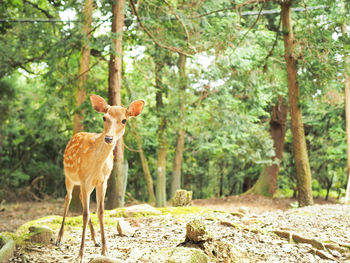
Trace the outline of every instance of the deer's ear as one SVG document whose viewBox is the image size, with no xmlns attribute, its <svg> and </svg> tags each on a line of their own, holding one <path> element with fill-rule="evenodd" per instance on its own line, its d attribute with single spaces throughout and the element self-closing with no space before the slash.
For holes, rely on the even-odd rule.
<svg viewBox="0 0 350 263">
<path fill-rule="evenodd" d="M 97 112 L 101 112 L 105 113 L 107 112 L 109 107 L 110 107 L 103 98 L 97 95 L 92 94 L 91 96 L 90 94 L 90 99 L 93 107 Z"/>
<path fill-rule="evenodd" d="M 127 110 L 127 113 L 129 117 L 135 117 L 139 115 L 142 111 L 145 103 L 143 100 L 135 100 L 137 101 L 133 101 L 129 106 Z"/>
</svg>

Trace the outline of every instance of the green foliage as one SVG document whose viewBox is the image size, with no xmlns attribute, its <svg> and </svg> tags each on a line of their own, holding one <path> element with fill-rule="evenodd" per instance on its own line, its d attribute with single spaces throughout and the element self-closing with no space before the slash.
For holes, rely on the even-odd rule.
<svg viewBox="0 0 350 263">
<path fill-rule="evenodd" d="M 279 14 L 264 15 L 256 22 L 257 16 L 240 16 L 238 11 L 260 11 L 261 5 L 233 6 L 232 1 L 169 1 L 147 0 L 138 2 L 138 11 L 144 25 L 157 41 L 169 49 L 163 49 L 156 45 L 134 20 L 130 7 L 126 7 L 126 28 L 123 38 L 123 82 L 122 101 L 125 106 L 135 99 L 145 99 L 146 106 L 141 116 L 128 123 L 124 144 L 137 150 L 136 134 L 142 136 L 142 147 L 148 161 L 151 174 L 155 180 L 158 144 L 157 135 L 159 120 L 156 108 L 156 77 L 164 91 L 164 109 L 161 114 L 167 118 L 166 139 L 168 143 L 167 160 L 167 180 L 169 189 L 178 129 L 183 128 L 186 133 L 182 167 L 182 187 L 193 191 L 194 198 L 199 198 L 242 193 L 244 184 L 257 179 L 263 166 L 272 163 L 271 159 L 274 155 L 273 144 L 269 132 L 270 111 L 279 96 L 287 97 L 287 84 L 283 54 L 283 44 L 281 31 L 275 38 L 279 23 Z M 0 4 L 1 18 L 34 18 L 38 19 L 59 18 L 61 13 L 68 10 L 76 13 L 76 23 L 24 23 L 0 22 L 0 112 L 0 199 L 13 197 L 10 192 L 19 193 L 28 186 L 35 195 L 63 196 L 65 192 L 62 159 L 65 146 L 72 134 L 72 121 L 74 113 L 83 113 L 85 131 L 99 132 L 103 129 L 101 115 L 93 110 L 88 99 L 79 107 L 75 108 L 75 89 L 77 85 L 82 32 L 82 1 L 34 1 L 39 8 L 21 1 L 7 0 Z M 294 55 L 298 58 L 298 73 L 304 119 L 315 194 L 323 195 L 326 188 L 330 195 L 343 194 L 346 181 L 346 147 L 342 76 L 347 67 L 343 58 L 349 55 L 349 34 L 341 34 L 341 25 L 349 24 L 349 15 L 339 15 L 337 1 L 308 1 L 308 5 L 326 5 L 327 8 L 292 13 L 297 48 Z M 108 60 L 113 36 L 109 32 L 110 1 L 96 1 L 92 37 L 89 43 L 92 51 L 88 81 L 85 87 L 87 94 L 95 93 L 107 98 L 108 74 Z M 278 195 L 292 196 L 296 185 L 290 128 L 288 127 L 278 183 Z M 126 150 L 124 155 L 129 163 L 128 191 L 137 199 L 147 200 L 146 185 L 138 152 Z M 184 81 L 179 77 L 178 55 L 174 49 L 188 54 L 186 67 L 187 79 L 183 98 L 179 94 Z M 186 114 L 182 123 L 179 105 L 183 100 Z M 278 9 L 279 5 L 272 1 L 266 4 L 265 9 Z M 306 1 L 296 1 L 294 7 L 304 7 Z M 156 63 L 163 65 L 160 72 L 155 72 Z M 344 12 L 349 11 L 349 3 L 344 2 Z M 137 130 L 133 130 L 132 122 L 137 122 Z M 245 1 L 235 1 L 237 5 Z"/>
</svg>

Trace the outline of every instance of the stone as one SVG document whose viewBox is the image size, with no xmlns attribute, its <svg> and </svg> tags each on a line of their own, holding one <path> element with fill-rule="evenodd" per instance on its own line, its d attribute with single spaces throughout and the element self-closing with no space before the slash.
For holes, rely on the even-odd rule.
<svg viewBox="0 0 350 263">
<path fill-rule="evenodd" d="M 242 256 L 240 252 L 236 249 L 232 243 L 221 241 L 216 240 L 214 241 L 210 241 L 203 244 L 203 251 L 212 259 L 216 261 L 214 262 L 239 262 L 239 258 L 243 257 Z"/>
<path fill-rule="evenodd" d="M 206 229 L 205 225 L 198 220 L 194 220 L 186 224 L 186 237 L 185 242 L 191 241 L 189 242 L 198 243 L 204 241 L 209 241 L 213 239 L 213 238 L 212 234 L 208 233 L 206 230 Z"/>
<path fill-rule="evenodd" d="M 9 258 L 11 258 L 16 248 L 16 244 L 12 238 L 2 235 L 0 235 L 0 263 L 4 263 L 8 262 Z"/>
<path fill-rule="evenodd" d="M 118 259 L 104 256 L 98 256 L 94 258 L 89 261 L 89 263 L 120 263 L 125 262 Z"/>
<path fill-rule="evenodd" d="M 239 212 L 244 215 L 249 215 L 250 211 L 248 210 L 250 209 L 244 206 L 243 206 L 239 208 L 238 212 Z"/>
<path fill-rule="evenodd" d="M 173 248 L 167 248 L 160 251 L 160 253 L 163 257 L 164 261 L 162 262 L 171 263 L 205 263 L 209 262 L 208 256 L 201 250 L 194 248 L 180 247 L 177 247 Z"/>
<path fill-rule="evenodd" d="M 132 227 L 127 221 L 123 219 L 119 219 L 117 222 L 117 230 L 120 236 L 127 236 L 131 237 L 132 236 L 135 234 L 135 228 Z"/>
<path fill-rule="evenodd" d="M 29 237 L 30 242 L 48 244 L 46 243 L 50 243 L 51 239 L 52 241 L 54 237 L 54 231 L 48 227 L 44 226 L 40 227 L 34 226 L 30 226 L 29 229 L 30 239 Z"/>
<path fill-rule="evenodd" d="M 182 190 L 184 189 L 177 189 L 175 193 L 171 201 L 172 201 L 172 205 L 175 207 L 190 206 L 192 201 L 192 191 Z"/>
</svg>

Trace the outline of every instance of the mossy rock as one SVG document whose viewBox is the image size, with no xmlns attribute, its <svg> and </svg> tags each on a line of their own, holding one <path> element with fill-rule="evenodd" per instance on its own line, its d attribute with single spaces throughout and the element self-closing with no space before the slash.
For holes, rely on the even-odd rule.
<svg viewBox="0 0 350 263">
<path fill-rule="evenodd" d="M 213 239 L 213 235 L 211 233 L 207 232 L 206 228 L 204 224 L 198 220 L 194 220 L 186 224 L 186 238 L 185 242 L 199 243 L 205 241 L 209 241 Z"/>
<path fill-rule="evenodd" d="M 6 235 L 0 234 L 0 263 L 4 263 L 8 262 L 8 259 L 13 256 L 13 254 L 16 248 L 16 244 L 14 240 L 8 236 Z"/>
<path fill-rule="evenodd" d="M 181 247 L 178 247 L 174 248 L 168 248 L 161 250 L 160 254 L 161 254 L 164 260 L 163 262 L 170 263 L 205 263 L 209 262 L 209 259 L 207 255 L 202 251 L 198 249 L 192 248 Z"/>
<path fill-rule="evenodd" d="M 29 236 L 30 234 L 29 240 L 32 242 L 37 243 L 41 243 L 45 244 L 49 243 L 53 240 L 54 236 L 54 231 L 49 228 L 44 226 L 40 227 L 35 226 L 31 226 L 30 228 L 29 226 Z"/>
<path fill-rule="evenodd" d="M 192 201 L 192 191 L 188 191 L 181 189 L 177 190 L 176 191 L 171 201 L 172 201 L 172 205 L 176 207 L 186 206 L 190 206 Z"/>
</svg>

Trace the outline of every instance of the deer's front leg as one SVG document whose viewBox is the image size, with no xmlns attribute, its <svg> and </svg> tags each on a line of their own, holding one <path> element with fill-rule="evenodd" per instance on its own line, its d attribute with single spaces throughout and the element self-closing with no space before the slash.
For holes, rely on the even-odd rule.
<svg viewBox="0 0 350 263">
<path fill-rule="evenodd" d="M 101 234 L 102 251 L 102 255 L 106 255 L 108 254 L 108 250 L 106 242 L 104 227 L 104 201 L 107 185 L 107 179 L 104 183 L 96 187 L 97 210 L 97 213 L 99 221 Z"/>
<path fill-rule="evenodd" d="M 64 212 L 61 226 L 56 243 L 57 246 L 60 246 L 62 241 L 62 237 L 64 232 L 64 227 L 65 221 L 69 208 L 69 206 L 71 201 L 73 188 L 74 187 L 73 182 L 72 184 L 66 176 L 65 182 L 66 182 L 67 195 L 66 193 L 64 208 Z"/>
<path fill-rule="evenodd" d="M 83 258 L 84 250 L 85 236 L 86 234 L 87 224 L 89 220 L 89 213 L 90 193 L 92 192 L 87 192 L 87 190 L 85 186 L 81 185 L 81 199 L 83 210 L 83 229 L 82 233 L 81 246 L 79 251 L 78 262 L 82 262 Z"/>
</svg>

